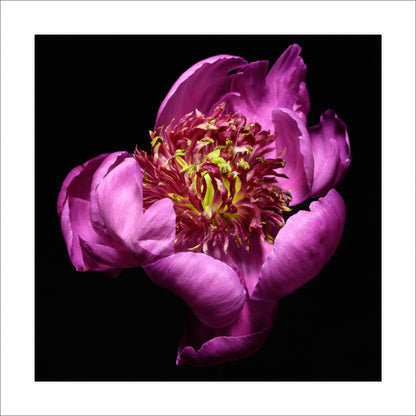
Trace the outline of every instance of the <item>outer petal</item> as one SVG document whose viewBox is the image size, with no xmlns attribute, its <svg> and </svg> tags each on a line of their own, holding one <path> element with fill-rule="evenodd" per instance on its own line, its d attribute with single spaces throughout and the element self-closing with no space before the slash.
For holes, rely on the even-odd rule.
<svg viewBox="0 0 416 416">
<path fill-rule="evenodd" d="M 68 254 L 73 264 L 78 271 L 86 270 L 85 263 L 84 263 L 82 250 L 80 246 L 76 228 L 76 226 L 74 231 L 73 228 L 70 208 L 69 207 L 69 202 L 70 201 L 66 200 L 62 208 L 61 213 L 61 227 L 63 235 L 65 241 L 67 246 Z M 80 209 L 81 211 L 82 207 L 81 205 Z"/>
<path fill-rule="evenodd" d="M 188 113 L 197 109 L 206 114 L 211 108 L 224 94 L 228 93 L 233 76 L 227 74 L 231 71 L 244 66 L 248 63 L 243 58 L 227 55 L 217 55 L 199 62 L 191 67 L 183 74 L 179 78 L 171 88 L 161 105 L 158 112 L 155 124 L 155 128 L 162 126 L 166 126 L 171 122 L 172 118 L 178 119 Z"/>
<path fill-rule="evenodd" d="M 61 218 L 61 228 L 67 247 L 69 256 L 76 269 L 80 271 L 89 270 L 98 270 L 87 265 L 84 258 L 84 251 L 80 244 L 80 238 L 91 242 L 92 243 L 97 243 L 101 241 L 101 236 L 96 232 L 91 223 L 89 213 L 90 204 L 89 199 L 89 191 L 94 173 L 101 163 L 108 155 L 103 154 L 75 168 L 69 173 L 64 181 L 58 197 L 57 206 L 58 214 Z M 97 261 L 96 265 L 101 270 L 105 266 Z"/>
<path fill-rule="evenodd" d="M 306 71 L 306 66 L 300 56 L 301 48 L 297 45 L 292 45 L 282 54 L 267 75 L 268 61 L 261 61 L 248 64 L 243 71 L 237 73 L 233 79 L 231 87 L 232 94 L 226 96 L 232 110 L 242 113 L 249 118 L 258 122 L 265 129 L 274 130 L 272 119 L 272 112 L 279 108 L 291 110 L 304 124 L 310 107 L 309 96 L 305 83 Z"/>
<path fill-rule="evenodd" d="M 64 180 L 59 193 L 57 201 L 57 211 L 59 216 L 61 216 L 62 209 L 68 194 L 68 187 L 72 185 L 72 191 L 84 199 L 88 199 L 89 187 L 90 182 L 95 171 L 102 161 L 102 160 L 106 158 L 108 154 L 102 154 L 88 161 L 81 165 L 77 166 L 70 171 Z"/>
<path fill-rule="evenodd" d="M 210 247 L 207 254 L 227 264 L 236 271 L 249 296 L 251 295 L 257 283 L 262 266 L 273 249 L 273 245 L 265 240 L 266 241 L 261 241 L 260 237 L 256 234 L 254 232 L 250 239 L 250 249 L 247 253 L 245 246 L 237 247 L 233 239 L 230 240 L 227 252 L 226 254 L 220 246 Z"/>
<path fill-rule="evenodd" d="M 143 216 L 142 191 L 142 172 L 138 163 L 134 158 L 129 157 L 108 172 L 96 188 L 97 205 L 99 210 L 99 216 L 102 220 L 103 225 L 114 239 L 131 251 L 141 265 L 155 261 L 159 258 L 173 253 L 175 233 L 175 214 L 172 201 L 168 199 L 159 201 L 151 206 Z"/>
<path fill-rule="evenodd" d="M 90 201 L 90 214 L 92 223 L 95 229 L 100 232 L 104 236 L 108 236 L 111 242 L 112 239 L 109 235 L 108 231 L 100 213 L 97 196 L 97 188 L 104 178 L 112 169 L 125 161 L 125 159 L 133 159 L 132 155 L 124 151 L 120 151 L 118 152 L 113 152 L 106 157 L 98 167 L 93 175 L 89 197 Z M 137 179 L 141 190 L 142 184 L 142 177 L 139 173 Z"/>
<path fill-rule="evenodd" d="M 145 250 L 149 259 L 154 261 L 161 257 L 164 257 L 173 254 L 174 250 L 176 215 L 173 206 L 173 201 L 169 198 L 164 198 L 151 205 L 145 212 L 141 224 L 141 228 L 139 233 L 135 239 L 130 240 L 129 249 L 136 253 Z"/>
<path fill-rule="evenodd" d="M 157 261 L 144 267 L 145 271 L 156 284 L 171 291 L 182 299 L 188 304 L 199 319 L 206 324 L 213 327 L 225 327 L 236 320 L 242 308 L 246 298 L 246 294 L 234 270 L 227 265 L 204 254 L 187 252 L 175 254 Z"/>
<path fill-rule="evenodd" d="M 327 191 L 338 184 L 346 172 L 351 161 L 351 156 L 349 138 L 345 124 L 332 110 L 328 110 L 321 115 L 319 124 L 309 129 L 311 143 L 314 160 L 314 177 L 311 195 L 313 197 L 324 195 Z"/>
<path fill-rule="evenodd" d="M 97 207 L 102 223 L 103 228 L 107 229 L 112 235 L 112 237 L 117 239 L 121 242 L 133 238 L 140 230 L 140 223 L 143 216 L 142 189 L 142 175 L 140 167 L 138 163 L 133 157 L 130 157 L 115 166 L 109 171 L 107 170 L 92 193 L 96 194 Z"/>
<path fill-rule="evenodd" d="M 283 189 L 291 191 L 292 197 L 291 206 L 296 205 L 302 202 L 309 197 L 313 179 L 314 164 L 311 146 L 308 132 L 305 124 L 292 112 L 286 109 L 278 109 L 273 112 L 273 122 L 278 135 L 276 141 L 276 155 L 282 152 L 284 153 L 283 159 L 287 162 L 284 168 L 279 169 L 279 173 L 283 173 L 287 175 L 289 179 L 281 178 L 278 180 Z"/>
<path fill-rule="evenodd" d="M 271 117 L 274 106 L 267 100 L 268 96 L 266 85 L 266 78 L 268 67 L 268 61 L 260 61 L 249 63 L 244 69 L 244 71 L 236 73 L 232 81 L 231 88 L 231 92 L 223 97 L 229 105 L 229 111 L 234 112 L 238 112 L 244 115 L 249 119 L 258 122 L 264 130 L 274 130 L 274 128 Z"/>
<path fill-rule="evenodd" d="M 269 256 L 260 272 L 259 281 L 253 293 L 253 299 L 271 300 L 281 298 L 289 294 L 317 275 L 327 261 L 331 258 L 341 239 L 345 218 L 345 207 L 342 197 L 332 188 L 325 197 L 311 203 L 309 211 L 301 211 L 289 218 L 286 224 L 279 232 L 275 240 L 273 252 Z"/>
<path fill-rule="evenodd" d="M 140 263 L 132 254 L 128 252 L 121 246 L 117 246 L 117 244 L 113 244 L 113 246 L 91 241 L 87 241 L 79 237 L 79 240 L 83 255 L 83 259 L 87 270 L 102 271 L 112 270 L 113 269 L 138 267 Z"/>
<path fill-rule="evenodd" d="M 277 308 L 277 302 L 263 302 L 248 300 L 245 304 L 237 321 L 228 327 L 220 329 L 216 329 L 208 327 L 199 321 L 191 313 L 185 323 L 185 333 L 183 338 L 180 343 L 177 359 L 177 365 L 184 364 L 196 366 L 206 366 L 213 365 L 244 358 L 258 350 L 264 343 L 272 326 Z"/>
<path fill-rule="evenodd" d="M 138 262 L 124 247 L 113 241 L 110 245 L 102 237 L 92 226 L 89 216 L 89 202 L 80 198 L 69 196 L 63 206 L 61 217 L 61 227 L 71 260 L 77 271 L 84 271 L 90 270 L 101 271 L 105 271 L 122 268 L 134 267 L 139 265 Z"/>
<path fill-rule="evenodd" d="M 289 47 L 278 59 L 269 72 L 266 79 L 270 105 L 274 108 L 286 108 L 294 111 L 303 122 L 306 122 L 306 117 L 309 111 L 310 106 L 309 97 L 305 82 L 306 72 L 306 66 L 300 56 L 301 49 L 299 45 L 294 44 Z"/>
</svg>

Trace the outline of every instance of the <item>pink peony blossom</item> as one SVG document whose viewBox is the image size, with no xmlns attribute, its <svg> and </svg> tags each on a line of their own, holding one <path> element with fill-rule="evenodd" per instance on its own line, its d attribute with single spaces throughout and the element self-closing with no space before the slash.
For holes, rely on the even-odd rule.
<svg viewBox="0 0 416 416">
<path fill-rule="evenodd" d="M 183 299 L 189 307 L 184 334 L 179 346 L 177 364 L 206 366 L 246 357 L 262 346 L 273 323 L 279 299 L 291 293 L 315 276 L 332 256 L 340 241 L 345 221 L 345 208 L 342 198 L 334 188 L 344 176 L 351 160 L 349 140 L 345 125 L 332 110 L 325 112 L 317 126 L 308 128 L 306 122 L 309 106 L 309 96 L 305 83 L 306 67 L 299 55 L 300 47 L 292 44 L 269 70 L 267 61 L 249 63 L 238 57 L 226 55 L 214 56 L 196 64 L 186 71 L 171 88 L 158 111 L 150 155 L 137 149 L 133 155 L 123 152 L 99 156 L 72 170 L 65 180 L 58 199 L 58 213 L 70 257 L 77 270 L 100 270 L 116 276 L 121 269 L 142 266 L 152 281 Z M 293 207 L 311 198 L 320 198 L 311 203 L 308 211 L 296 211 Z"/>
</svg>

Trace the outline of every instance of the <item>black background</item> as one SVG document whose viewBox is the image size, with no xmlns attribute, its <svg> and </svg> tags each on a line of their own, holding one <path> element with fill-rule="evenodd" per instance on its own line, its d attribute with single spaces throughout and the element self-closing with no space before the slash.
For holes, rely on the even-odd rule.
<svg viewBox="0 0 416 416">
<path fill-rule="evenodd" d="M 61 36 L 39 35 L 35 37 L 35 375 L 36 381 L 146 381 L 215 380 L 254 381 L 381 381 L 381 36 L 200 36 Z M 66 174 L 74 167 L 102 153 L 123 150 L 132 152 L 137 143 L 141 149 L 149 149 L 148 131 L 153 128 L 158 108 L 172 84 L 191 65 L 210 56 L 223 53 L 241 56 L 250 61 L 267 59 L 272 64 L 291 43 L 298 43 L 303 49 L 302 56 L 308 68 L 307 81 L 311 102 L 308 125 L 316 125 L 322 112 L 331 107 L 346 122 L 351 141 L 353 160 L 348 174 L 338 188 L 346 203 L 347 217 L 343 238 L 336 253 L 320 274 L 294 293 L 281 301 L 275 323 L 267 342 L 260 350 L 248 358 L 219 367 L 197 368 L 176 365 L 177 344 L 182 334 L 185 304 L 170 293 L 154 285 L 140 269 L 126 270 L 116 280 L 97 272 L 80 273 L 75 271 L 69 259 L 56 212 L 56 198 Z"/>
</svg>

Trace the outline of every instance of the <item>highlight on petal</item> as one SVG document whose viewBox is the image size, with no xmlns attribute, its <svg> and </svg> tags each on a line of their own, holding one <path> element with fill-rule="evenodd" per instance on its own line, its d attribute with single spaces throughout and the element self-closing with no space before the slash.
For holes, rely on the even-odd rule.
<svg viewBox="0 0 416 416">
<path fill-rule="evenodd" d="M 79 237 L 79 242 L 82 249 L 83 259 L 86 270 L 103 271 L 120 270 L 120 267 L 125 268 L 133 268 L 138 266 L 138 260 L 128 252 L 121 247 L 113 243 L 113 246 L 104 244 L 99 242 L 87 241 Z"/>
<path fill-rule="evenodd" d="M 330 189 L 336 186 L 344 176 L 351 162 L 351 155 L 349 139 L 345 123 L 339 118 L 333 110 L 328 110 L 321 115 L 319 124 L 308 129 L 309 131 L 314 161 L 314 178 L 311 193 L 311 197 L 315 197 L 323 195 Z"/>
<path fill-rule="evenodd" d="M 179 346 L 176 365 L 207 366 L 219 364 L 244 358 L 250 355 L 256 351 L 264 344 L 274 320 L 277 308 L 277 302 L 264 302 L 251 300 L 247 300 L 239 316 L 237 321 L 225 328 L 216 329 L 208 327 L 201 322 L 191 313 L 189 313 L 185 322 L 185 332 Z"/>
<path fill-rule="evenodd" d="M 76 194 L 84 199 L 88 199 L 92 177 L 95 171 L 100 164 L 109 154 L 102 154 L 72 169 L 65 178 L 61 187 L 61 189 L 58 195 L 57 204 L 57 210 L 58 216 L 61 216 L 62 209 L 68 194 L 68 187 L 72 185 L 72 192 Z"/>
<path fill-rule="evenodd" d="M 222 99 L 227 102 L 230 112 L 238 112 L 243 114 L 251 120 L 259 123 L 264 130 L 274 130 L 271 118 L 273 107 L 268 101 L 268 95 L 266 83 L 266 78 L 268 67 L 268 61 L 260 61 L 250 63 L 241 71 L 235 74 L 230 87 L 231 90 L 229 94 L 225 95 Z"/>
<path fill-rule="evenodd" d="M 134 158 L 130 157 L 118 164 L 105 174 L 94 191 L 96 195 L 97 205 L 103 225 L 111 234 L 113 238 L 117 239 L 121 242 L 131 238 L 139 232 L 141 219 L 143 215 L 142 188 L 142 175 L 140 166 Z"/>
<path fill-rule="evenodd" d="M 92 223 L 95 229 L 103 235 L 108 235 L 108 231 L 104 222 L 101 216 L 97 198 L 97 188 L 103 180 L 106 175 L 114 168 L 121 164 L 127 159 L 131 159 L 131 154 L 124 151 L 117 152 L 114 152 L 108 155 L 97 168 L 93 176 L 91 184 L 89 197 L 90 201 L 90 214 Z M 139 177 L 137 181 L 141 181 Z M 136 172 L 133 172 L 134 175 Z"/>
<path fill-rule="evenodd" d="M 334 253 L 341 239 L 345 218 L 345 206 L 342 198 L 335 189 L 331 189 L 325 197 L 311 203 L 309 211 L 300 211 L 288 219 L 287 223 L 278 233 L 274 243 L 274 250 L 269 256 L 260 272 L 259 280 L 252 297 L 259 300 L 275 300 L 288 295 L 318 274 L 321 269 Z"/>
<path fill-rule="evenodd" d="M 270 70 L 266 80 L 269 93 L 269 100 L 274 103 L 273 107 L 287 108 L 295 112 L 298 117 L 305 123 L 310 107 L 309 94 L 307 90 L 305 82 L 306 74 L 306 66 L 303 60 L 300 56 L 301 49 L 299 45 L 295 44 L 288 47 L 279 58 Z"/>
<path fill-rule="evenodd" d="M 61 215 L 60 220 L 62 233 L 67 247 L 68 254 L 73 264 L 77 271 L 85 270 L 82 252 L 76 235 L 74 240 L 74 235 L 73 228 L 71 222 L 71 218 L 68 199 L 67 201 L 66 199 L 61 209 Z"/>
<path fill-rule="evenodd" d="M 217 55 L 204 60 L 197 63 L 180 76 L 170 90 L 159 108 L 155 124 L 155 128 L 162 126 L 168 126 L 173 117 L 177 120 L 186 114 L 197 109 L 203 113 L 207 112 L 220 100 L 222 96 L 230 91 L 230 85 L 234 75 L 227 75 L 232 71 L 245 66 L 248 63 L 243 58 L 227 55 Z"/>
<path fill-rule="evenodd" d="M 225 327 L 237 319 L 246 299 L 246 294 L 235 271 L 227 265 L 204 254 L 198 253 L 182 252 L 161 259 L 143 267 L 151 280 L 161 287 L 169 290 L 184 300 L 202 322 L 211 327 Z"/>
<path fill-rule="evenodd" d="M 243 282 L 248 295 L 251 296 L 252 293 L 258 281 L 260 271 L 266 259 L 273 249 L 273 244 L 264 239 L 264 241 L 257 235 L 254 232 L 250 239 L 250 247 L 248 252 L 245 245 L 237 246 L 232 239 L 229 243 L 227 254 L 218 245 L 210 248 L 207 254 L 227 264 L 234 269 L 239 277 L 241 282 Z"/>
<path fill-rule="evenodd" d="M 290 46 L 279 58 L 267 74 L 268 61 L 261 61 L 249 63 L 243 70 L 235 74 L 231 86 L 230 94 L 224 97 L 232 110 L 240 112 L 249 118 L 259 123 L 263 129 L 273 130 L 272 114 L 274 110 L 281 108 L 292 112 L 306 125 L 306 117 L 310 109 L 309 94 L 305 84 L 306 66 L 300 56 L 301 48 L 296 44 Z"/>
<path fill-rule="evenodd" d="M 292 196 L 291 206 L 297 205 L 305 200 L 309 197 L 313 179 L 314 163 L 309 135 L 305 125 L 294 113 L 289 110 L 281 108 L 273 111 L 273 123 L 277 132 L 276 147 L 276 155 L 282 153 L 286 164 L 284 168 L 279 169 L 279 173 L 285 173 L 288 178 L 280 178 L 279 182 L 283 189 L 289 190 Z"/>
<path fill-rule="evenodd" d="M 266 78 L 268 67 L 268 61 L 256 61 L 248 64 L 244 69 L 244 71 L 238 72 L 232 80 L 231 90 L 238 92 L 241 97 L 244 97 L 247 106 L 246 111 L 238 110 L 244 114 L 251 114 L 259 109 L 259 104 L 264 98 L 266 87 Z"/>
<path fill-rule="evenodd" d="M 124 241 L 125 246 L 134 253 L 137 258 L 145 258 L 141 264 L 153 262 L 162 257 L 168 256 L 174 253 L 175 231 L 176 215 L 174 209 L 172 200 L 168 198 L 164 198 L 154 203 L 145 211 L 140 224 L 140 230 L 136 236 L 134 235 Z"/>
</svg>

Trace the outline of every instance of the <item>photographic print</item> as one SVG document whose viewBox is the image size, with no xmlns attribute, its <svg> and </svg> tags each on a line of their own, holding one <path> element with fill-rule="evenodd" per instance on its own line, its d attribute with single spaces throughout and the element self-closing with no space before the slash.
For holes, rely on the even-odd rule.
<svg viewBox="0 0 416 416">
<path fill-rule="evenodd" d="M 381 381 L 381 35 L 35 35 L 35 381 Z"/>
</svg>

